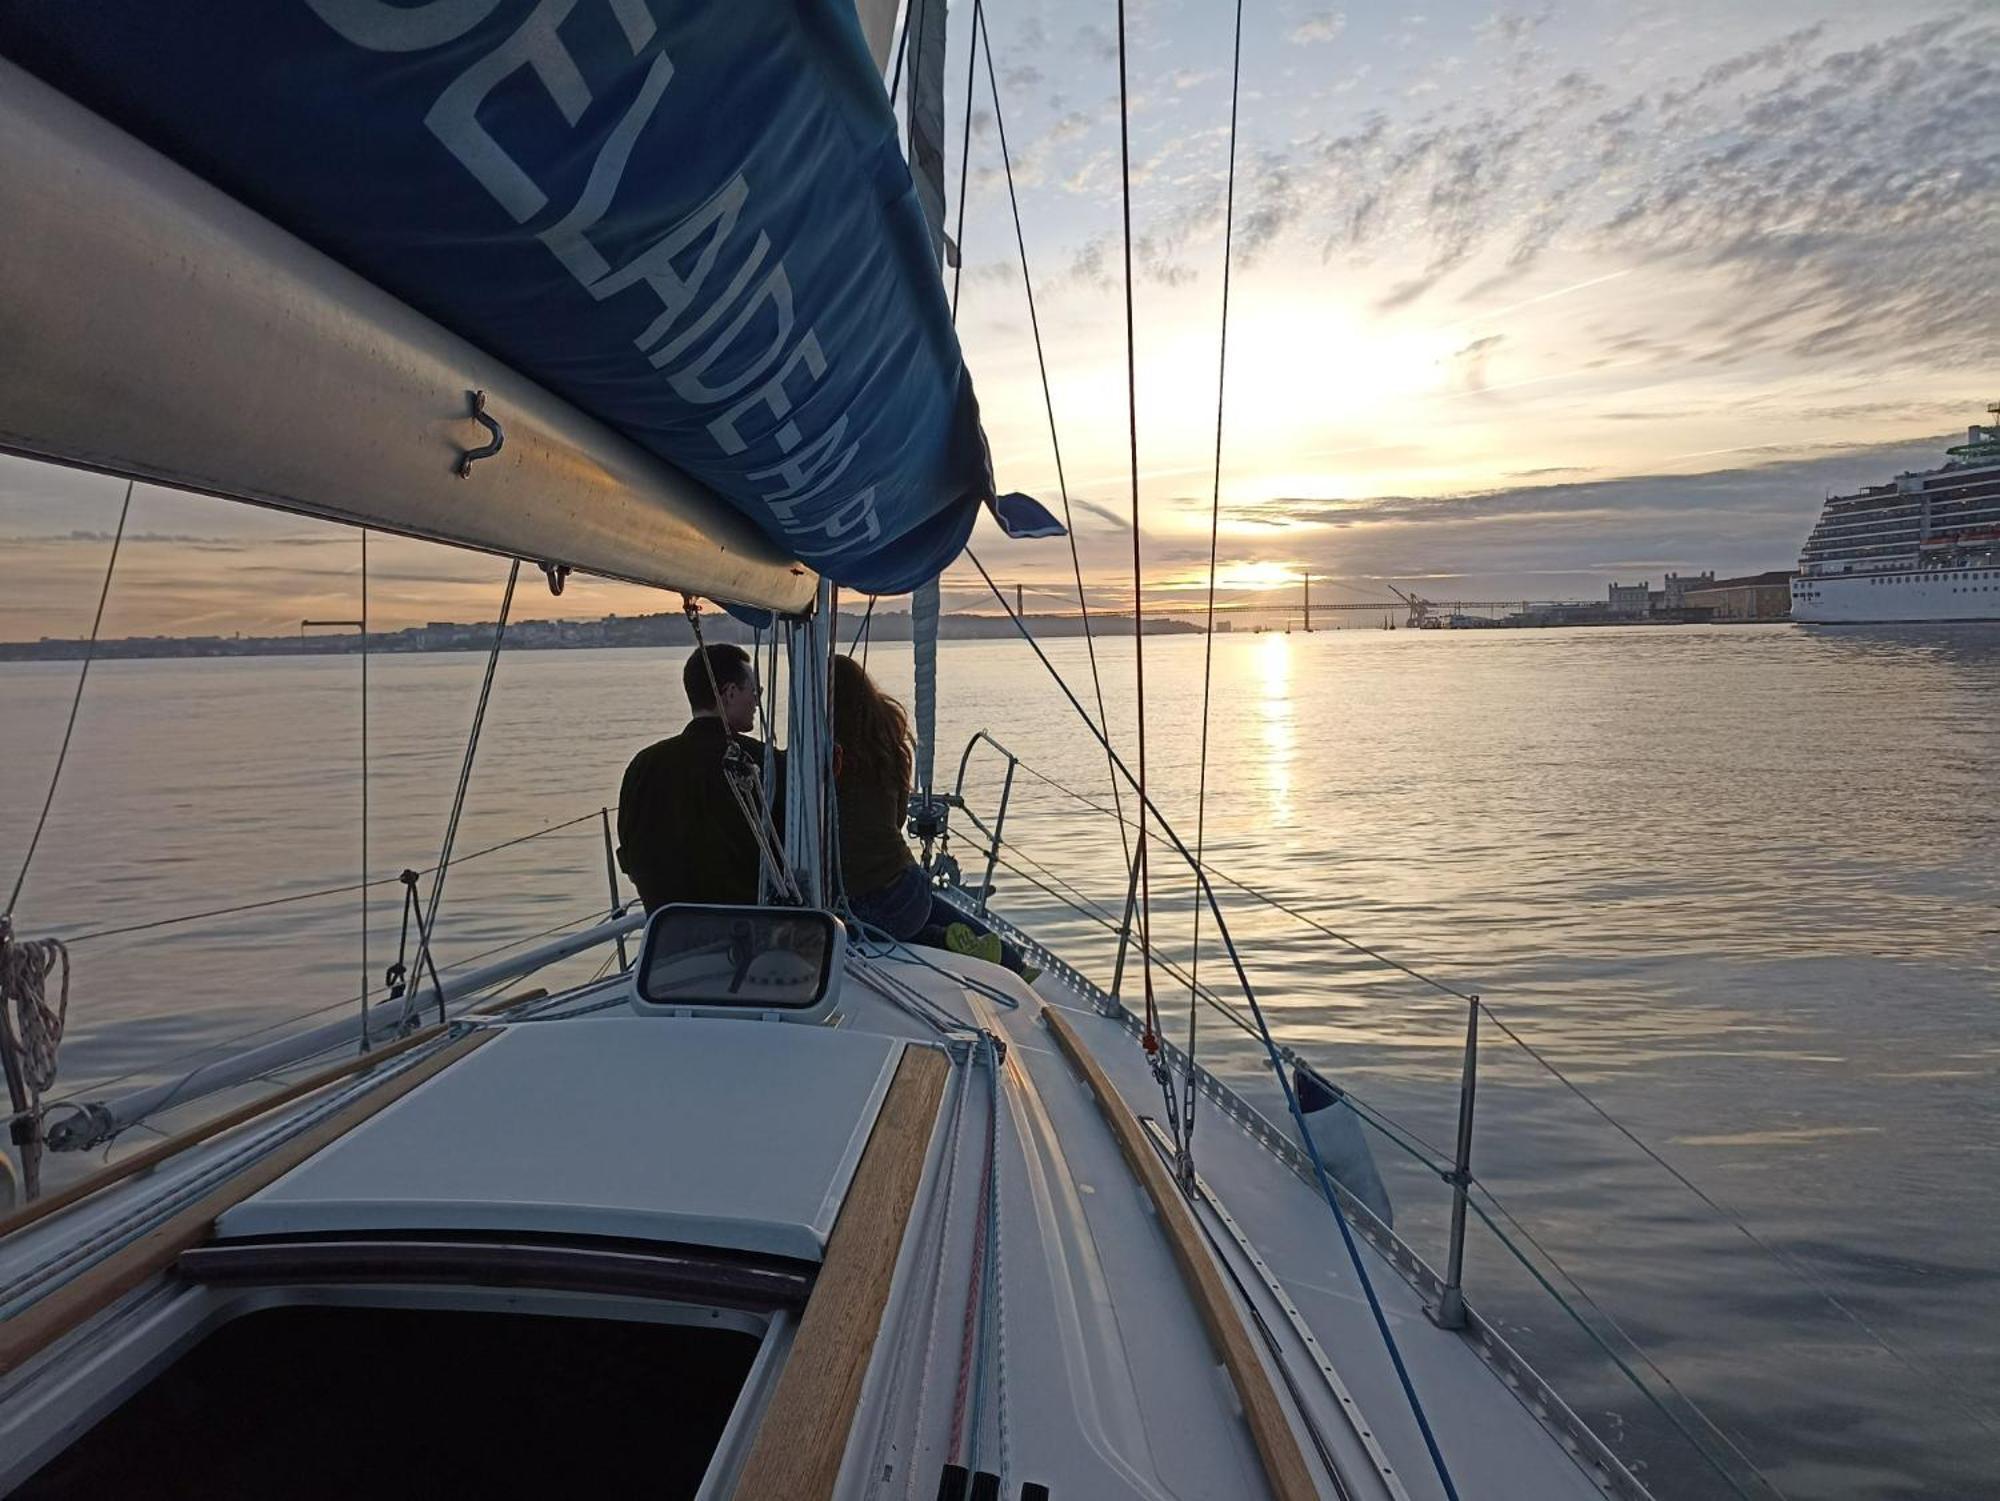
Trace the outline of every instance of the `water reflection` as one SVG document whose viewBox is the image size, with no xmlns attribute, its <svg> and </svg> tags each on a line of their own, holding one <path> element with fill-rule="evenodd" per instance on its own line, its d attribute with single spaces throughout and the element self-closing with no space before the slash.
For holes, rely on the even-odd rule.
<svg viewBox="0 0 2000 1501">
<path fill-rule="evenodd" d="M 1295 722 L 1293 700 L 1293 651 L 1289 635 L 1272 633 L 1264 635 L 1256 650 L 1255 669 L 1259 692 L 1257 712 L 1263 743 L 1263 783 L 1272 824 L 1290 825 L 1294 815 L 1292 765 L 1295 753 Z"/>
</svg>

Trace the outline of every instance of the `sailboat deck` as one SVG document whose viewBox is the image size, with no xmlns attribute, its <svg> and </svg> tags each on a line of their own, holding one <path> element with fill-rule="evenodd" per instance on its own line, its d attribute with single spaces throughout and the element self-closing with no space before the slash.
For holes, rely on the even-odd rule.
<svg viewBox="0 0 2000 1501">
<path fill-rule="evenodd" d="M 1196 1151 L 1208 1198 L 1186 1206 L 1229 1316 L 1241 1320 L 1263 1382 L 1231 1381 L 1161 1220 L 1090 1088 L 1052 1036 L 1042 1008 L 1056 1009 L 1143 1131 L 1159 1090 L 1127 1031 L 1046 977 L 1037 995 L 994 966 L 938 955 L 976 988 L 932 963 L 873 959 L 852 967 L 835 1027 L 632 1015 L 615 1006 L 563 1020 L 547 1013 L 616 1001 L 620 980 L 553 998 L 220 1216 L 208 1243 L 218 1251 L 382 1235 L 508 1236 L 780 1257 L 808 1272 L 824 1254 L 879 1136 L 904 1163 L 905 1208 L 855 1210 L 881 1243 L 807 1296 L 802 1322 L 773 1311 L 780 1369 L 767 1417 L 818 1360 L 801 1421 L 786 1418 L 734 1456 L 751 1479 L 812 1457 L 818 1479 L 787 1494 L 933 1499 L 947 1463 L 973 1453 L 977 1467 L 1067 1498 L 1242 1498 L 1307 1494 L 1431 1498 L 1443 1494 L 1326 1207 L 1266 1142 L 1219 1113 L 1208 1118 Z M 1584 1501 L 1601 1489 L 1463 1338 L 1430 1325 L 1416 1294 L 1374 1249 L 1363 1253 L 1453 1474 L 1485 1496 Z M 0 1450 L 49 1453 L 48 1413 L 81 1406 L 77 1374 L 113 1346 L 118 1318 L 158 1319 L 182 1299 L 212 1327 L 235 1290 L 202 1278 L 199 1254 L 0 1377 Z M 255 1134 L 239 1131 L 0 1242 L 0 1300 L 21 1307 L 91 1276 L 87 1263 L 29 1286 L 64 1246 L 207 1171 Z M 900 1060 L 921 1054 L 950 1062 L 927 1107 L 877 1127 Z M 1259 1448 L 1249 1416 L 1269 1418 L 1292 1448 L 1297 1489 Z M 911 994 L 963 1025 L 944 1033 L 909 1005 Z M 979 1030 L 1005 1045 L 998 1074 L 984 1066 Z"/>
</svg>

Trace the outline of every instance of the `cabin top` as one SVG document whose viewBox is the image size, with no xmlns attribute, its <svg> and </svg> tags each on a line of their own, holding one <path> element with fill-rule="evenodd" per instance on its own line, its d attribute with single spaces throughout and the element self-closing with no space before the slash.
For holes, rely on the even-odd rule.
<svg viewBox="0 0 2000 1501">
<path fill-rule="evenodd" d="M 361 1231 L 524 1232 L 646 1240 L 819 1260 L 906 1042 L 877 1034 L 782 1027 L 724 1020 L 599 1017 L 589 1026 L 517 1025 L 220 1217 L 218 1239 Z"/>
</svg>

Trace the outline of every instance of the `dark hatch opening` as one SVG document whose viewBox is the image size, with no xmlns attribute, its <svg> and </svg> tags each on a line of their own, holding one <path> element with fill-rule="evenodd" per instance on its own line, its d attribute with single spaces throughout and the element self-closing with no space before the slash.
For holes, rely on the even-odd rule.
<svg viewBox="0 0 2000 1501">
<path fill-rule="evenodd" d="M 219 1327 L 14 1492 L 21 1501 L 122 1496 L 343 1498 L 379 1496 L 624 1494 L 637 1483 L 649 1497 L 693 1497 L 759 1346 L 759 1337 L 733 1329 L 490 1312 L 283 1306 L 248 1314 Z"/>
</svg>

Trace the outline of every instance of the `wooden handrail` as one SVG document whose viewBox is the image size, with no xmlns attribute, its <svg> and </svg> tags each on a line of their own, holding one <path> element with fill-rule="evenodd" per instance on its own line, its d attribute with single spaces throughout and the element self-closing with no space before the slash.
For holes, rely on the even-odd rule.
<svg viewBox="0 0 2000 1501">
<path fill-rule="evenodd" d="M 1083 1078 L 1130 1169 L 1148 1194 L 1188 1291 L 1215 1348 L 1233 1380 L 1274 1501 L 1318 1501 L 1319 1492 L 1279 1395 L 1186 1203 L 1125 1101 L 1065 1018 L 1045 1005 L 1040 1014 L 1063 1052 Z"/>
<path fill-rule="evenodd" d="M 837 1482 L 865 1377 L 879 1333 L 894 1270 L 927 1157 L 950 1064 L 939 1050 L 912 1046 L 906 1050 L 884 1101 L 828 1242 L 822 1264 L 786 1362 L 733 1495 L 737 1501 L 826 1501 Z"/>
</svg>

